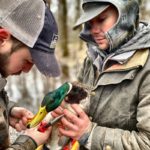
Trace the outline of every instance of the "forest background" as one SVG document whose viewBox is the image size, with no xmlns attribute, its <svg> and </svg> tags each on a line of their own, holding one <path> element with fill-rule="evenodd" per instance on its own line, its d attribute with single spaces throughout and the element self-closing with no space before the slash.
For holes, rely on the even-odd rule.
<svg viewBox="0 0 150 150">
<path fill-rule="evenodd" d="M 29 109 L 34 113 L 36 113 L 43 98 L 46 93 L 53 90 L 58 87 L 63 83 L 67 81 L 75 81 L 77 77 L 77 74 L 85 56 L 86 56 L 86 47 L 84 42 L 79 39 L 79 34 L 81 30 L 81 28 L 77 29 L 78 30 L 73 30 L 73 26 L 78 18 L 79 18 L 81 11 L 81 1 L 83 0 L 47 0 L 49 6 L 52 12 L 53 12 L 57 22 L 59 31 L 59 40 L 57 44 L 56 51 L 56 55 L 60 65 L 62 72 L 61 76 L 56 78 L 48 77 L 43 76 L 35 67 L 27 74 L 23 74 L 20 76 L 12 76 L 8 78 L 7 87 L 7 89 L 10 100 L 14 101 L 25 107 Z M 148 0 L 142 0 L 140 19 L 142 20 L 146 20 L 150 23 L 150 1 Z"/>
</svg>

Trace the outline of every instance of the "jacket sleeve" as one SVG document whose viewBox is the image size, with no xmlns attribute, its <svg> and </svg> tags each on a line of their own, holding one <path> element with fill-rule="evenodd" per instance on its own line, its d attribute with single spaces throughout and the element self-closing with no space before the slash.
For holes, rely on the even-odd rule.
<svg viewBox="0 0 150 150">
<path fill-rule="evenodd" d="M 5 102 L 4 102 L 2 98 L 0 96 L 0 149 L 7 150 L 35 150 L 37 146 L 37 145 L 34 141 L 34 140 L 29 137 L 25 135 L 20 135 L 12 145 L 10 145 L 9 140 L 9 130 L 8 115 L 7 115 L 8 113 Z"/>
<path fill-rule="evenodd" d="M 0 93 L 0 149 L 7 150 L 35 150 L 37 146 L 37 145 L 32 138 L 29 137 L 25 135 L 20 135 L 12 145 L 10 145 L 9 134 L 9 111 L 13 106 L 14 108 L 14 104 L 13 102 L 9 103 L 8 99 L 7 94 L 4 90 L 1 90 Z"/>
<path fill-rule="evenodd" d="M 143 79 L 139 88 L 139 102 L 137 108 L 137 127 L 138 131 L 136 131 L 132 130 L 131 132 L 127 130 L 110 128 L 100 126 L 96 126 L 93 131 L 91 137 L 91 150 L 137 150 L 150 150 L 150 111 L 149 113 L 150 107 L 150 71 L 143 76 Z"/>
<path fill-rule="evenodd" d="M 90 73 L 89 72 L 88 67 L 89 69 L 89 65 L 90 67 L 92 63 L 93 64 L 92 60 L 87 56 L 84 60 L 84 61 L 81 67 L 80 66 L 80 70 L 77 76 L 78 81 L 84 83 L 86 83 L 87 85 L 87 80 L 89 85 L 91 85 L 91 83 L 87 77 L 86 74 Z M 91 79 L 93 77 L 94 78 L 95 77 L 94 74 L 90 74 Z M 93 70 L 94 70 L 94 67 L 90 68 Z"/>
<path fill-rule="evenodd" d="M 8 107 L 8 114 L 11 115 L 11 111 L 13 107 L 19 107 L 15 102 L 11 101 L 9 101 L 8 105 L 7 109 Z"/>
<path fill-rule="evenodd" d="M 78 81 L 82 83 L 83 81 L 84 70 L 86 62 L 86 59 L 85 59 L 81 67 L 80 66 L 79 74 L 78 72 L 77 77 Z"/>
<path fill-rule="evenodd" d="M 35 150 L 37 147 L 37 145 L 34 140 L 30 137 L 26 135 L 20 135 L 12 145 L 10 145 L 10 147 L 5 150 Z"/>
</svg>

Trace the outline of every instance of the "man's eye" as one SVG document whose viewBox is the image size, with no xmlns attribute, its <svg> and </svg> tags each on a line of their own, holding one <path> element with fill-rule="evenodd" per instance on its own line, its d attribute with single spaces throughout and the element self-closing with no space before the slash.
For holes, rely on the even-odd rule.
<svg viewBox="0 0 150 150">
<path fill-rule="evenodd" d="M 102 22 L 106 19 L 104 18 L 100 18 L 99 17 L 98 22 Z"/>
</svg>

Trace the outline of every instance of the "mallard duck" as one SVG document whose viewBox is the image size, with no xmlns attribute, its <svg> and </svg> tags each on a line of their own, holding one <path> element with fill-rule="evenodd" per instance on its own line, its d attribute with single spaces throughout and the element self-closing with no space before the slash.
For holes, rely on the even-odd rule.
<svg viewBox="0 0 150 150">
<path fill-rule="evenodd" d="M 46 94 L 42 102 L 41 103 L 39 110 L 36 115 L 32 119 L 28 121 L 27 127 L 29 128 L 37 126 L 45 117 L 47 114 L 48 113 L 52 111 L 58 107 L 64 99 L 68 102 L 71 103 L 79 103 L 79 101 L 87 96 L 87 92 L 80 86 L 78 86 L 78 84 L 66 82 L 66 83 L 63 84 L 58 88 L 53 91 L 50 92 Z"/>
</svg>

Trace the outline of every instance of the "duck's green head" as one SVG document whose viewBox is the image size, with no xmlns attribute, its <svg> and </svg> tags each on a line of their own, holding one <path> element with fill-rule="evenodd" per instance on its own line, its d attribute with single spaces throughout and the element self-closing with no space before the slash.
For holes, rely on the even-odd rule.
<svg viewBox="0 0 150 150">
<path fill-rule="evenodd" d="M 28 124 L 27 125 L 28 128 L 34 127 L 40 123 L 44 118 L 47 114 L 47 113 L 52 111 L 58 107 L 70 91 L 72 88 L 72 84 L 67 82 L 65 83 L 61 86 L 55 90 L 50 92 L 46 94 L 41 104 L 41 107 L 40 107 L 38 112 L 33 119 L 29 120 Z"/>
</svg>

